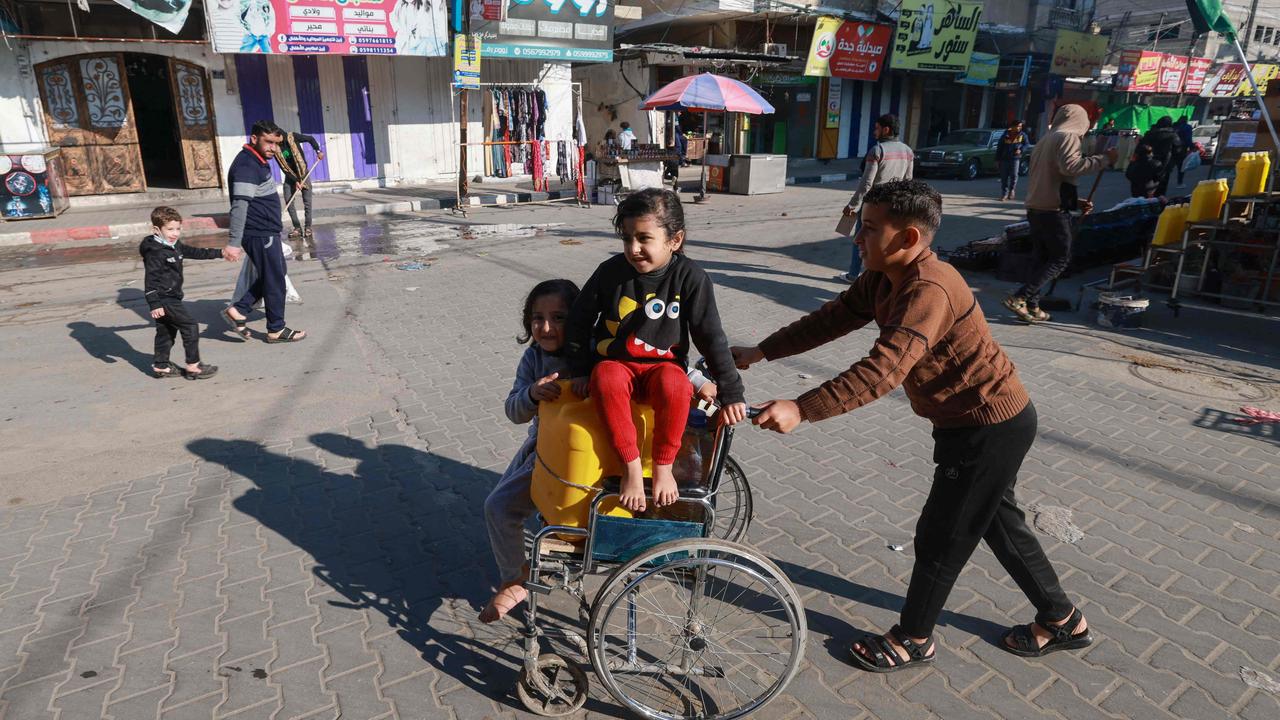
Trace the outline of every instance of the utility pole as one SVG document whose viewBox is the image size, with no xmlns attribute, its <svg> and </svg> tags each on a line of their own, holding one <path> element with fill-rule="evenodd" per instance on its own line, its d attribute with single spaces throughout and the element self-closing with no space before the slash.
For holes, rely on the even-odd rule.
<svg viewBox="0 0 1280 720">
<path fill-rule="evenodd" d="M 1252 0 L 1251 6 L 1248 17 L 1244 34 L 1242 40 L 1242 52 L 1246 54 L 1249 49 L 1252 38 L 1255 18 L 1258 6 L 1258 0 Z"/>
<path fill-rule="evenodd" d="M 459 135 L 460 139 L 460 150 L 458 184 L 458 193 L 460 201 L 465 201 L 469 191 L 467 159 L 468 149 L 468 97 L 469 91 L 464 87 L 459 87 L 460 121 Z M 461 22 L 463 32 L 454 38 L 454 43 L 464 43 L 464 49 L 468 49 L 471 41 L 470 33 L 471 15 L 470 1 L 463 3 Z M 460 208 L 465 213 L 466 207 Z"/>
</svg>

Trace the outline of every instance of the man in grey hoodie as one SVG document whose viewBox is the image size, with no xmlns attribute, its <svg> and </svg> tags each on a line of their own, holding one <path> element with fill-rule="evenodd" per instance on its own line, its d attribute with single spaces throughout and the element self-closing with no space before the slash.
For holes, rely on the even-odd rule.
<svg viewBox="0 0 1280 720">
<path fill-rule="evenodd" d="M 1114 148 L 1107 149 L 1103 155 L 1084 157 L 1081 151 L 1081 141 L 1090 124 L 1086 110 L 1079 105 L 1069 104 L 1060 108 L 1055 115 L 1049 133 L 1036 145 L 1030 161 L 1028 191 L 1025 203 L 1033 248 L 1033 265 L 1026 283 L 1003 301 L 1004 305 L 1022 320 L 1034 323 L 1048 320 L 1050 315 L 1039 308 L 1040 294 L 1070 265 L 1072 233 L 1072 212 L 1078 209 L 1087 215 L 1092 209 L 1092 201 L 1078 199 L 1076 177 L 1100 171 L 1116 162 L 1119 152 Z"/>
</svg>

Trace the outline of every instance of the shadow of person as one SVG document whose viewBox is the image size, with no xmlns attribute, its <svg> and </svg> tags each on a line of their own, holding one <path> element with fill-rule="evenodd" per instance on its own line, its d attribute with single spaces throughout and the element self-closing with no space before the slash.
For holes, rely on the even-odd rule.
<svg viewBox="0 0 1280 720">
<path fill-rule="evenodd" d="M 870 587 L 818 570 L 775 558 L 774 561 L 794 584 L 806 586 L 829 594 L 836 598 L 844 599 L 895 612 L 900 611 L 906 599 L 901 595 Z M 843 662 L 849 662 L 849 646 L 865 632 L 876 634 L 884 632 L 890 628 L 855 628 L 845 620 L 806 607 L 806 619 L 811 630 L 828 635 L 825 645 L 831 656 Z M 938 625 L 953 627 L 976 636 L 997 647 L 1008 628 L 992 621 L 972 615 L 943 610 L 938 619 Z"/>
<path fill-rule="evenodd" d="M 309 438 L 325 458 L 325 467 L 307 458 L 275 454 L 256 442 L 198 439 L 187 446 L 192 452 L 251 480 L 257 486 L 233 501 L 234 507 L 282 536 L 314 558 L 313 574 L 340 594 L 344 601 L 329 601 L 331 606 L 359 612 L 370 611 L 417 651 L 423 660 L 443 673 L 497 701 L 519 708 L 513 690 L 520 661 L 520 633 L 510 624 L 480 625 L 476 619 L 479 602 L 490 594 L 488 542 L 483 517 L 483 499 L 498 478 L 498 474 L 400 444 L 373 445 L 342 435 L 322 432 Z"/>
<path fill-rule="evenodd" d="M 113 364 L 120 360 L 126 362 L 146 374 L 151 375 L 152 354 L 137 350 L 117 333 L 152 327 L 148 317 L 148 323 L 126 326 L 102 327 L 86 321 L 79 321 L 68 323 L 71 338 L 80 344 L 87 354 L 106 363 Z"/>
</svg>

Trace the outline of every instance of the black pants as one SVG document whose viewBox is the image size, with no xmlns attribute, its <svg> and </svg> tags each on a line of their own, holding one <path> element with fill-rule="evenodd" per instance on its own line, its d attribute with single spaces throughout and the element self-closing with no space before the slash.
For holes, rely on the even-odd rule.
<svg viewBox="0 0 1280 720">
<path fill-rule="evenodd" d="M 1037 414 L 1030 402 L 1020 414 L 1005 422 L 988 426 L 934 430 L 936 468 L 933 484 L 917 525 L 914 543 L 916 558 L 899 625 L 911 637 L 929 637 L 960 572 L 967 563 L 980 540 L 985 540 L 995 556 L 1036 608 L 1039 617 L 1056 621 L 1067 616 L 1074 607 L 1061 588 L 1059 579 L 1016 502 L 1014 488 L 1021 463 L 1033 443 L 1037 426 Z"/>
<path fill-rule="evenodd" d="M 1026 283 L 1014 294 L 1025 299 L 1030 308 L 1038 307 L 1041 294 L 1070 264 L 1073 232 L 1071 214 L 1064 212 L 1027 209 L 1033 252 L 1033 261 L 1031 273 Z"/>
<path fill-rule="evenodd" d="M 309 180 L 301 190 L 302 197 L 301 201 L 304 211 L 305 228 L 312 228 L 312 189 Z M 285 181 L 284 200 L 287 205 L 298 191 L 297 182 L 286 177 Z M 288 205 L 288 213 L 295 230 L 304 228 L 299 223 L 297 211 L 297 202 Z"/>
<path fill-rule="evenodd" d="M 240 315 L 247 317 L 260 297 L 263 301 L 267 319 L 268 332 L 275 333 L 284 328 L 286 262 L 281 249 L 281 238 L 277 235 L 261 237 L 244 236 L 242 246 L 250 262 L 254 264 L 256 271 L 256 278 L 241 298 L 237 299 L 235 307 Z"/>
<path fill-rule="evenodd" d="M 169 363 L 170 353 L 178 334 L 181 332 L 186 364 L 195 364 L 200 362 L 198 347 L 199 325 L 189 313 L 181 301 L 167 301 L 163 306 L 165 313 L 162 317 L 156 319 L 156 333 L 153 366 L 164 366 Z"/>
</svg>

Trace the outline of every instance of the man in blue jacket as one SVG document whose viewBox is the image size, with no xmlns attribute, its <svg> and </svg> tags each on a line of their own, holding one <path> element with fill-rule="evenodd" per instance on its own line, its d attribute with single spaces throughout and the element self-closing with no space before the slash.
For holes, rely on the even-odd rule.
<svg viewBox="0 0 1280 720">
<path fill-rule="evenodd" d="M 246 324 L 248 314 L 259 299 L 263 299 L 267 320 L 267 343 L 295 342 L 305 338 L 307 333 L 289 328 L 285 325 L 286 266 L 282 250 L 282 211 L 278 187 L 271 173 L 269 161 L 277 155 L 284 133 L 272 121 L 257 121 L 251 129 L 250 140 L 232 162 L 228 176 L 231 199 L 230 223 L 227 253 L 230 260 L 238 259 L 242 252 L 255 267 L 256 278 L 245 293 L 221 313 L 224 319 L 243 340 L 251 337 Z"/>
</svg>

